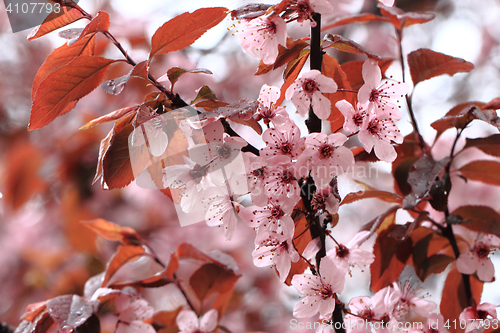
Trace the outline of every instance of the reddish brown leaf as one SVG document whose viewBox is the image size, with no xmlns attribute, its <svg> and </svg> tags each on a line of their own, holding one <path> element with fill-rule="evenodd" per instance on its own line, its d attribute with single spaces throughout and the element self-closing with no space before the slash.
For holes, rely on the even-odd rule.
<svg viewBox="0 0 500 333">
<path fill-rule="evenodd" d="M 430 275 L 440 273 L 445 270 L 448 264 L 456 259 L 443 254 L 438 254 L 443 248 L 449 245 L 449 241 L 444 237 L 437 234 L 431 229 L 423 227 L 418 227 L 412 232 L 411 236 L 413 243 L 412 259 L 416 274 L 423 282 Z"/>
<path fill-rule="evenodd" d="M 449 273 L 446 279 L 442 293 L 442 296 L 440 304 L 440 313 L 443 315 L 445 322 L 448 321 L 452 324 L 455 320 L 458 324 L 458 319 L 460 314 L 463 310 L 465 308 L 472 305 L 467 298 L 463 282 L 462 275 L 455 267 Z M 483 282 L 477 280 L 474 276 L 470 276 L 470 280 L 472 296 L 476 304 L 480 304 L 481 295 L 483 288 Z M 455 325 L 451 324 L 449 328 L 446 328 L 452 333 L 462 332 L 465 330 L 461 329 L 459 324 Z"/>
<path fill-rule="evenodd" d="M 70 8 L 63 6 L 60 8 L 66 13 L 62 14 L 53 12 L 49 14 L 42 24 L 31 31 L 28 37 L 28 40 L 33 40 L 43 36 L 53 31 L 68 25 L 81 19 L 86 17 L 76 8 Z"/>
<path fill-rule="evenodd" d="M 203 265 L 191 275 L 189 282 L 191 287 L 200 301 L 201 303 L 212 295 L 216 293 L 220 294 L 225 292 L 227 288 L 234 284 L 238 278 L 233 272 L 213 263 L 208 263 Z"/>
<path fill-rule="evenodd" d="M 469 229 L 473 231 L 496 235 L 496 236 L 500 237 L 500 214 L 490 207 L 486 206 L 476 206 L 469 205 L 465 206 L 462 206 L 453 211 L 451 214 L 459 216 L 464 220 L 460 225 Z"/>
<path fill-rule="evenodd" d="M 435 18 L 435 15 L 431 13 L 425 13 L 405 12 L 399 8 L 395 7 L 391 7 L 380 5 L 381 13 L 388 18 L 391 23 L 399 30 L 405 27 L 416 24 L 421 24 L 430 21 Z"/>
<path fill-rule="evenodd" d="M 354 60 L 356 61 L 351 61 L 343 63 L 341 67 L 344 72 L 345 73 L 350 85 L 352 90 L 359 90 L 364 83 L 362 75 L 362 66 L 364 62 L 360 60 Z M 382 75 L 385 75 L 386 70 L 388 69 L 391 64 L 393 60 L 391 58 L 386 60 L 382 60 L 378 62 L 378 64 L 381 70 Z"/>
<path fill-rule="evenodd" d="M 363 14 L 351 16 L 347 16 L 341 17 L 336 20 L 332 23 L 324 27 L 322 27 L 322 31 L 325 31 L 332 28 L 348 24 L 355 23 L 364 23 L 376 21 L 389 21 L 388 18 L 369 13 L 365 13 L 367 14 Z"/>
<path fill-rule="evenodd" d="M 438 161 L 436 161 L 430 156 L 425 155 L 418 159 L 410 168 L 407 181 L 410 185 L 412 189 L 413 193 L 418 198 L 423 198 L 427 196 L 435 180 L 439 175 L 449 161 L 449 157 L 446 157 Z"/>
<path fill-rule="evenodd" d="M 450 128 L 454 127 L 460 129 L 465 128 L 466 125 L 475 118 L 473 112 L 475 109 L 480 108 L 485 104 L 481 102 L 467 102 L 459 104 L 454 107 L 443 117 L 430 124 L 437 132 L 435 141 L 440 137 L 443 132 Z"/>
<path fill-rule="evenodd" d="M 129 147 L 129 136 L 134 129 L 133 125 L 129 123 L 120 128 L 116 128 L 120 125 L 118 122 L 115 126 L 115 132 L 111 138 L 106 152 L 103 159 L 103 180 L 110 189 L 121 188 L 131 183 L 144 169 L 151 160 L 152 157 L 144 146 L 133 146 Z"/>
<path fill-rule="evenodd" d="M 133 107 L 128 107 L 116 110 L 98 118 L 92 120 L 81 127 L 80 126 L 80 130 L 85 130 L 90 128 L 98 124 L 101 124 L 110 122 L 115 121 L 125 116 L 130 113 L 137 111 L 140 107 L 141 106 L 131 106 Z"/>
<path fill-rule="evenodd" d="M 79 38 L 80 39 L 85 38 L 83 37 L 89 34 L 95 35 L 98 32 L 107 32 L 109 28 L 110 24 L 110 18 L 108 13 L 101 11 L 98 12 L 98 13 L 92 20 L 84 29 L 81 34 Z"/>
<path fill-rule="evenodd" d="M 493 99 L 484 105 L 482 109 L 489 109 L 496 110 L 500 109 L 500 97 L 498 97 Z"/>
<path fill-rule="evenodd" d="M 63 295 L 49 300 L 46 304 L 48 312 L 59 327 L 63 333 L 67 333 L 71 332 L 76 328 L 85 323 L 87 320 L 93 313 L 93 306 L 83 298 L 77 295 Z"/>
<path fill-rule="evenodd" d="M 395 224 L 395 218 L 396 212 L 399 208 L 398 204 L 390 207 L 387 211 L 373 219 L 369 222 L 362 226 L 362 230 L 370 231 L 372 235 L 375 231 L 378 234 Z"/>
<path fill-rule="evenodd" d="M 150 61 L 156 54 L 164 54 L 182 49 L 192 44 L 209 29 L 215 26 L 223 20 L 227 15 L 228 9 L 223 7 L 217 7 L 213 8 L 202 8 L 197 10 L 192 13 L 184 13 L 175 17 L 164 24 L 154 33 L 151 41 L 152 47 L 149 58 Z"/>
<path fill-rule="evenodd" d="M 305 216 L 301 213 L 297 213 L 293 216 L 295 223 L 295 228 L 294 232 L 293 243 L 298 252 L 302 254 L 305 249 L 312 239 L 311 235 L 309 231 L 309 225 Z M 288 276 L 285 281 L 286 285 L 291 285 L 291 280 L 295 274 L 302 274 L 308 266 L 307 262 L 301 259 L 296 262 L 292 262 L 290 271 Z M 300 201 L 296 208 L 304 207 L 302 201 Z"/>
<path fill-rule="evenodd" d="M 280 92 L 280 96 L 276 102 L 275 105 L 281 105 L 281 104 L 285 98 L 285 93 L 289 86 L 290 87 L 297 78 L 304 65 L 308 58 L 309 54 L 310 53 L 307 53 L 298 60 L 293 64 L 293 69 L 289 69 L 291 70 L 286 74 L 285 73 L 286 78 L 284 83 L 281 88 Z M 291 61 L 291 63 L 289 65 L 293 63 Z"/>
<path fill-rule="evenodd" d="M 51 73 L 55 70 L 67 64 L 75 58 L 81 55 L 88 55 L 90 56 L 94 54 L 95 40 L 92 35 L 89 35 L 70 46 L 65 44 L 55 50 L 48 56 L 43 64 L 38 71 L 33 83 L 32 94 L 32 99 L 34 99 L 37 90 L 41 82 Z"/>
<path fill-rule="evenodd" d="M 34 321 L 23 320 L 16 329 L 14 333 L 45 333 L 54 323 L 54 321 L 48 312 L 44 311 L 37 317 L 36 317 Z"/>
<path fill-rule="evenodd" d="M 208 86 L 205 85 L 198 89 L 197 95 L 194 100 L 191 101 L 190 104 L 194 104 L 198 101 L 203 100 L 218 100 L 217 96 L 216 95 Z"/>
<path fill-rule="evenodd" d="M 99 218 L 91 221 L 81 221 L 85 226 L 93 231 L 98 235 L 108 240 L 116 241 L 120 241 L 124 244 L 133 245 L 137 245 L 141 244 L 141 238 L 134 229 L 127 227 L 122 227 L 112 222 L 107 221 L 103 219 Z"/>
<path fill-rule="evenodd" d="M 477 160 L 479 161 L 474 161 L 467 164 L 458 169 L 458 170 L 466 179 L 480 181 L 484 183 L 495 185 L 500 185 L 500 172 L 499 174 L 500 167 L 500 163 L 494 161 L 484 160 Z"/>
<path fill-rule="evenodd" d="M 231 11 L 231 17 L 234 19 L 239 19 L 250 20 L 257 17 L 264 15 L 268 9 L 272 5 L 256 3 L 250 3 L 252 4 L 247 4 L 240 7 L 236 9 Z"/>
<path fill-rule="evenodd" d="M 390 285 L 397 280 L 407 261 L 411 254 L 412 247 L 411 244 L 411 237 L 402 242 L 388 235 L 400 228 L 404 228 L 403 226 L 393 224 L 386 229 L 380 232 L 375 242 L 374 249 L 375 261 L 370 265 L 371 277 L 371 288 L 374 293 L 385 287 Z"/>
<path fill-rule="evenodd" d="M 36 92 L 31 111 L 29 129 L 30 130 L 41 128 L 47 125 L 59 116 L 69 111 L 66 108 L 69 103 L 77 101 L 97 88 L 104 78 L 109 67 L 115 60 L 108 59 L 100 57 L 84 56 L 80 56 L 66 65 L 55 70 L 51 73 L 41 82 L 39 87 Z"/>
<path fill-rule="evenodd" d="M 101 140 L 100 145 L 99 151 L 98 162 L 95 175 L 92 182 L 92 185 L 102 176 L 103 172 L 103 160 L 106 152 L 109 147 L 109 143 L 114 132 L 113 128 L 107 135 L 104 139 Z"/>
<path fill-rule="evenodd" d="M 494 134 L 490 136 L 483 138 L 478 138 L 474 139 L 466 138 L 466 144 L 464 148 L 476 147 L 485 153 L 492 156 L 500 157 L 500 134 Z"/>
<path fill-rule="evenodd" d="M 33 303 L 27 305 L 21 317 L 21 319 L 25 320 L 32 321 L 42 313 L 46 308 L 46 301 L 41 302 Z"/>
<path fill-rule="evenodd" d="M 468 62 L 463 59 L 454 57 L 441 53 L 433 51 L 429 49 L 422 48 L 408 54 L 408 62 L 414 86 L 420 82 L 440 75 L 447 74 L 451 76 L 459 72 L 470 72 L 474 67 L 473 63 Z"/>
<path fill-rule="evenodd" d="M 186 73 L 198 73 L 209 74 L 213 74 L 210 70 L 201 68 L 197 69 L 188 70 L 180 67 L 173 67 L 168 70 L 166 76 L 170 82 L 171 84 L 171 89 L 172 91 L 174 85 L 180 77 L 181 76 Z M 165 78 L 165 75 L 159 78 L 158 77 L 158 81 L 163 81 L 161 80 Z"/>
<path fill-rule="evenodd" d="M 396 194 L 390 192 L 384 191 L 370 190 L 372 191 L 361 191 L 348 193 L 344 198 L 340 204 L 340 205 L 347 204 L 363 199 L 372 198 L 376 198 L 388 202 L 397 203 L 402 204 L 402 197 Z"/>
<path fill-rule="evenodd" d="M 178 314 L 182 309 L 182 307 L 180 307 L 176 310 L 172 311 L 160 311 L 154 314 L 153 318 L 153 322 L 155 322 L 165 326 L 172 328 L 176 330 L 176 318 Z M 169 333 L 171 332 L 167 331 L 165 331 Z M 163 331 L 159 331 L 157 332 L 161 332 Z"/>
<path fill-rule="evenodd" d="M 145 250 L 142 246 L 130 245 L 119 245 L 118 249 L 110 260 L 106 266 L 106 272 L 102 283 L 102 287 L 106 287 L 110 280 L 120 267 L 122 267 L 125 263 L 145 254 Z"/>
<path fill-rule="evenodd" d="M 150 63 L 146 60 L 143 61 L 135 65 L 131 73 L 131 77 L 132 76 L 138 77 L 143 79 L 148 80 L 149 64 Z"/>
<path fill-rule="evenodd" d="M 284 65 L 297 60 L 303 55 L 302 50 L 310 45 L 308 43 L 300 39 L 295 41 L 291 38 L 287 38 L 286 47 L 278 44 L 278 55 L 274 64 L 267 65 L 260 61 L 258 69 L 255 75 L 259 75 L 267 73 L 272 70 L 276 69 Z"/>
<path fill-rule="evenodd" d="M 346 100 L 353 105 L 356 101 L 356 94 L 351 92 L 341 92 L 323 94 L 324 96 L 330 100 L 331 106 L 331 113 L 327 120 L 330 121 L 331 130 L 335 133 L 342 129 L 344 122 L 344 118 L 342 114 L 335 105 L 339 100 Z M 322 74 L 334 80 L 337 84 L 339 89 L 343 89 L 352 90 L 346 75 L 341 68 L 338 62 L 331 56 L 326 53 L 323 57 L 322 68 Z"/>
<path fill-rule="evenodd" d="M 367 50 L 362 46 L 354 41 L 340 35 L 335 35 L 327 34 L 325 37 L 324 48 L 332 47 L 338 50 L 349 53 L 364 54 L 373 59 L 378 60 L 382 60 L 382 58 L 376 54 Z"/>
</svg>

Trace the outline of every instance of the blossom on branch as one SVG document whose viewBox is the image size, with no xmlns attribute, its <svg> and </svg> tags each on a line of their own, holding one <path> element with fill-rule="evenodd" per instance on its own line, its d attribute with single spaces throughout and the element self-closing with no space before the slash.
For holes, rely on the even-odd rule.
<svg viewBox="0 0 500 333">
<path fill-rule="evenodd" d="M 304 144 L 305 138 L 300 138 L 300 131 L 297 126 L 293 125 L 288 130 L 284 131 L 273 128 L 268 129 L 263 133 L 262 138 L 266 144 L 266 148 L 261 149 L 262 156 L 271 157 L 279 155 L 288 156 L 292 160 L 296 159 L 301 154 L 304 149 Z"/>
<path fill-rule="evenodd" d="M 345 279 L 343 272 L 339 270 L 331 260 L 325 257 L 321 261 L 319 275 L 314 275 L 307 273 L 294 275 L 292 279 L 292 284 L 297 290 L 301 294 L 306 297 L 294 306 L 293 313 L 294 317 L 301 318 L 310 318 L 319 312 L 322 317 L 326 317 L 334 311 L 336 302 L 336 293 L 341 293 L 344 287 Z"/>
<path fill-rule="evenodd" d="M 340 244 L 336 246 L 331 250 L 327 252 L 327 256 L 335 263 L 338 268 L 346 274 L 346 273 L 350 272 L 350 267 L 357 265 L 369 265 L 373 262 L 375 257 L 373 253 L 371 252 L 359 249 L 359 247 L 369 235 L 369 231 L 361 231 L 352 238 L 346 245 Z"/>
<path fill-rule="evenodd" d="M 259 107 L 258 105 L 256 120 L 263 120 L 265 125 L 269 126 L 269 122 L 273 124 L 275 128 L 284 131 L 289 130 L 294 123 L 289 119 L 289 116 L 284 107 L 275 104 L 278 99 L 280 95 L 280 89 L 277 87 L 264 84 L 261 89 L 258 101 L 259 101 Z"/>
<path fill-rule="evenodd" d="M 335 104 L 344 117 L 345 121 L 344 122 L 343 129 L 352 133 L 355 133 L 363 123 L 365 117 L 367 117 L 367 113 L 359 103 L 356 104 L 356 108 L 353 107 L 353 105 L 345 100 L 341 100 Z"/>
<path fill-rule="evenodd" d="M 477 271 L 478 278 L 482 281 L 489 282 L 493 280 L 494 276 L 494 265 L 488 255 L 500 244 L 498 237 L 491 235 L 482 237 L 481 241 L 476 241 L 470 250 L 460 255 L 456 263 L 458 271 L 464 274 L 470 275 Z"/>
<path fill-rule="evenodd" d="M 379 118 L 371 113 L 370 115 L 363 120 L 363 123 L 359 132 L 358 137 L 366 151 L 370 153 L 373 148 L 376 156 L 382 161 L 391 162 L 395 160 L 397 156 L 397 154 L 390 141 L 397 143 L 403 143 L 403 137 L 396 125 L 390 118 Z"/>
<path fill-rule="evenodd" d="M 483 332 L 486 328 L 490 328 L 491 323 L 497 322 L 497 317 L 496 306 L 490 303 L 485 302 L 475 306 L 468 307 L 463 310 L 459 316 L 459 320 L 462 322 L 466 322 L 467 324 L 465 331 L 465 333 L 479 333 Z M 485 327 L 485 322 L 488 323 L 488 327 Z M 489 319 L 490 323 L 487 322 Z"/>
<path fill-rule="evenodd" d="M 305 142 L 306 149 L 299 158 L 297 162 L 296 167 L 300 176 L 307 176 L 310 170 L 317 188 L 322 189 L 329 185 L 333 177 L 341 174 L 347 171 L 354 166 L 354 158 L 352 152 L 347 148 L 342 146 L 347 139 L 345 135 L 338 133 L 328 135 L 321 133 L 310 133 Z"/>
<path fill-rule="evenodd" d="M 393 120 L 400 120 L 402 115 L 399 104 L 399 99 L 404 97 L 410 90 L 410 86 L 408 84 L 391 80 L 382 80 L 381 71 L 376 61 L 368 58 L 364 63 L 362 69 L 362 74 L 365 84 L 358 90 L 358 99 L 363 108 L 370 112 L 370 111 L 374 111 L 377 116 L 382 117 L 387 117 Z"/>
<path fill-rule="evenodd" d="M 294 10 L 297 16 L 297 22 L 301 23 L 307 20 L 310 22 L 311 27 L 315 27 L 317 23 L 313 20 L 312 15 L 314 13 L 325 14 L 329 13 L 333 11 L 333 6 L 326 0 L 297 0 L 290 3 L 287 9 Z"/>
<path fill-rule="evenodd" d="M 337 91 L 337 85 L 334 80 L 323 75 L 317 70 L 311 70 L 302 73 L 300 78 L 296 79 L 292 85 L 287 90 L 285 94 L 286 99 L 292 101 L 298 112 L 303 117 L 307 115 L 311 105 L 315 114 L 321 119 L 326 120 L 329 116 L 331 112 L 331 104 L 329 99 L 323 96 L 323 93 L 333 93 Z"/>
<path fill-rule="evenodd" d="M 280 16 L 263 16 L 250 20 L 243 29 L 239 37 L 239 42 L 246 53 L 255 58 L 260 59 L 266 64 L 273 64 L 278 56 L 278 45 L 280 44 L 284 46 L 286 45 L 287 34 L 285 21 Z"/>
</svg>

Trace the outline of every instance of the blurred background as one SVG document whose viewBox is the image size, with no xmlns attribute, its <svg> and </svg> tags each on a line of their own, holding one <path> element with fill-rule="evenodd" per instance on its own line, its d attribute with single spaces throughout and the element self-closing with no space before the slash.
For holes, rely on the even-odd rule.
<svg viewBox="0 0 500 333">
<path fill-rule="evenodd" d="M 74 110 L 40 130 L 27 132 L 31 105 L 31 86 L 36 73 L 48 54 L 65 42 L 56 32 L 33 41 L 26 41 L 30 30 L 12 33 L 3 3 L 0 3 L 0 320 L 16 327 L 25 305 L 65 294 L 82 294 L 85 280 L 103 271 L 117 244 L 98 238 L 80 224 L 80 220 L 91 220 L 99 217 L 136 229 L 165 261 L 181 242 L 189 242 L 204 251 L 220 250 L 230 254 L 236 261 L 243 275 L 236 287 L 234 301 L 221 323 L 235 332 L 258 330 L 273 332 L 287 332 L 297 294 L 279 282 L 273 270 L 255 267 L 251 259 L 255 232 L 241 223 L 231 242 L 224 241 L 223 230 L 198 224 L 181 228 L 170 199 L 159 191 L 142 189 L 134 183 L 120 190 L 102 190 L 99 181 L 92 185 L 101 141 L 112 127 L 109 123 L 83 131 L 77 129 L 88 121 L 120 108 L 140 103 L 151 87 L 146 87 L 137 79 L 131 79 L 120 96 L 111 96 L 98 89 L 80 101 Z M 419 84 L 413 98 L 417 119 L 427 142 L 432 143 L 436 132 L 429 125 L 459 102 L 474 101 L 487 102 L 500 94 L 500 0 L 396 0 L 396 6 L 408 11 L 436 13 L 434 21 L 406 28 L 403 39 L 403 50 L 406 54 L 422 46 L 473 62 L 476 67 L 471 73 L 439 77 Z M 206 83 L 223 101 L 232 102 L 244 97 L 257 98 L 262 84 L 282 85 L 280 70 L 260 76 L 253 76 L 259 62 L 243 52 L 237 42 L 236 28 L 226 29 L 235 23 L 228 19 L 206 34 L 190 48 L 157 58 L 152 65 L 152 73 L 157 78 L 174 66 L 189 68 L 208 68 L 214 75 L 187 74 L 176 85 L 176 91 L 186 100 L 194 99 L 197 89 Z M 202 7 L 221 6 L 234 9 L 247 2 L 214 0 L 194 1 L 151 0 L 139 2 L 132 0 L 80 0 L 79 5 L 94 16 L 101 9 L 111 15 L 111 31 L 137 63 L 147 58 L 151 37 L 155 30 L 175 15 Z M 383 57 L 399 58 L 393 28 L 389 23 L 374 22 L 367 24 L 354 24 L 324 32 L 344 35 Z M 388 208 L 385 204 L 371 200 L 341 208 L 339 226 L 332 232 L 337 239 L 346 243 L 367 221 Z M 455 179 L 450 199 L 454 208 L 462 203 L 490 205 L 499 210 L 499 191 L 494 187 L 470 182 L 471 191 L 466 197 L 459 189 L 463 182 Z M 323 26 L 337 17 L 361 11 L 378 13 L 375 0 L 332 0 L 336 14 L 324 17 Z M 343 300 L 348 301 L 351 297 L 370 294 L 368 269 L 353 269 L 353 277 L 348 278 Z M 381 189 L 393 190 L 389 164 L 376 163 L 377 172 L 371 178 L 361 180 Z M 120 58 L 121 54 L 103 38 L 97 38 L 97 52 L 109 58 Z M 432 149 L 437 158 L 448 150 L 455 133 L 449 130 Z M 469 137 L 485 136 L 494 132 L 493 126 L 475 124 L 463 134 Z M 499 287 L 493 283 L 484 288 L 483 300 L 500 305 Z M 444 277 L 433 276 L 423 285 L 431 290 L 432 300 L 439 302 L 439 289 Z M 287 27 L 292 38 L 304 37 L 308 32 L 308 27 L 293 23 Z M 341 195 L 356 189 L 352 174 L 341 178 Z M 109 79 L 125 74 L 128 68 L 114 65 L 108 73 Z M 387 73 L 401 80 L 401 66 L 396 60 Z M 332 53 L 341 62 L 363 58 L 344 53 Z M 406 116 L 397 124 L 405 135 L 412 129 Z M 247 132 L 248 139 L 258 147 L 264 144 Z M 400 213 L 397 223 L 404 223 L 411 218 Z M 463 157 L 462 163 L 475 156 L 471 153 Z M 83 27 L 82 20 L 68 27 Z"/>
</svg>

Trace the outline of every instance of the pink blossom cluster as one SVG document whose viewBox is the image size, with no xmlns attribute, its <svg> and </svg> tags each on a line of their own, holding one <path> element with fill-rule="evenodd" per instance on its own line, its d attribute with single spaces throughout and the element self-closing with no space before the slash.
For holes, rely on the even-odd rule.
<svg viewBox="0 0 500 333">
<path fill-rule="evenodd" d="M 396 157 L 396 153 L 392 143 L 403 143 L 403 137 L 396 126 L 395 121 L 400 120 L 402 115 L 398 105 L 399 99 L 403 98 L 409 90 L 409 86 L 405 83 L 389 80 L 382 80 L 381 71 L 376 61 L 368 59 L 363 63 L 362 74 L 365 84 L 358 90 L 357 97 L 358 102 L 354 105 L 343 99 L 335 104 L 345 118 L 344 129 L 351 133 L 358 133 L 358 137 L 364 148 L 368 152 L 374 151 L 375 155 L 381 160 L 388 162 L 394 161 Z"/>
</svg>

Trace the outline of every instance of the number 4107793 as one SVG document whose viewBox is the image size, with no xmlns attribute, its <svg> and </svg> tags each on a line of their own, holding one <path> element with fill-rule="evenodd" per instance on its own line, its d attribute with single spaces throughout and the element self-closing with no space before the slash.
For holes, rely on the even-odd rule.
<svg viewBox="0 0 500 333">
<path fill-rule="evenodd" d="M 459 320 L 454 319 L 451 322 L 448 318 L 443 325 L 446 329 L 450 329 L 452 327 L 456 329 L 457 327 L 458 329 L 457 324 L 459 325 L 461 329 L 465 329 L 468 326 L 472 326 L 472 325 L 487 329 L 491 328 L 493 329 L 497 329 L 500 327 L 498 319 L 477 319 Z"/>
<path fill-rule="evenodd" d="M 59 13 L 61 10 L 60 4 L 56 3 L 56 4 L 41 2 L 39 3 L 14 3 L 16 4 L 9 3 L 6 9 L 7 13 L 22 14 L 29 14 L 27 13 L 35 14 L 50 13 L 52 12 Z"/>
</svg>

